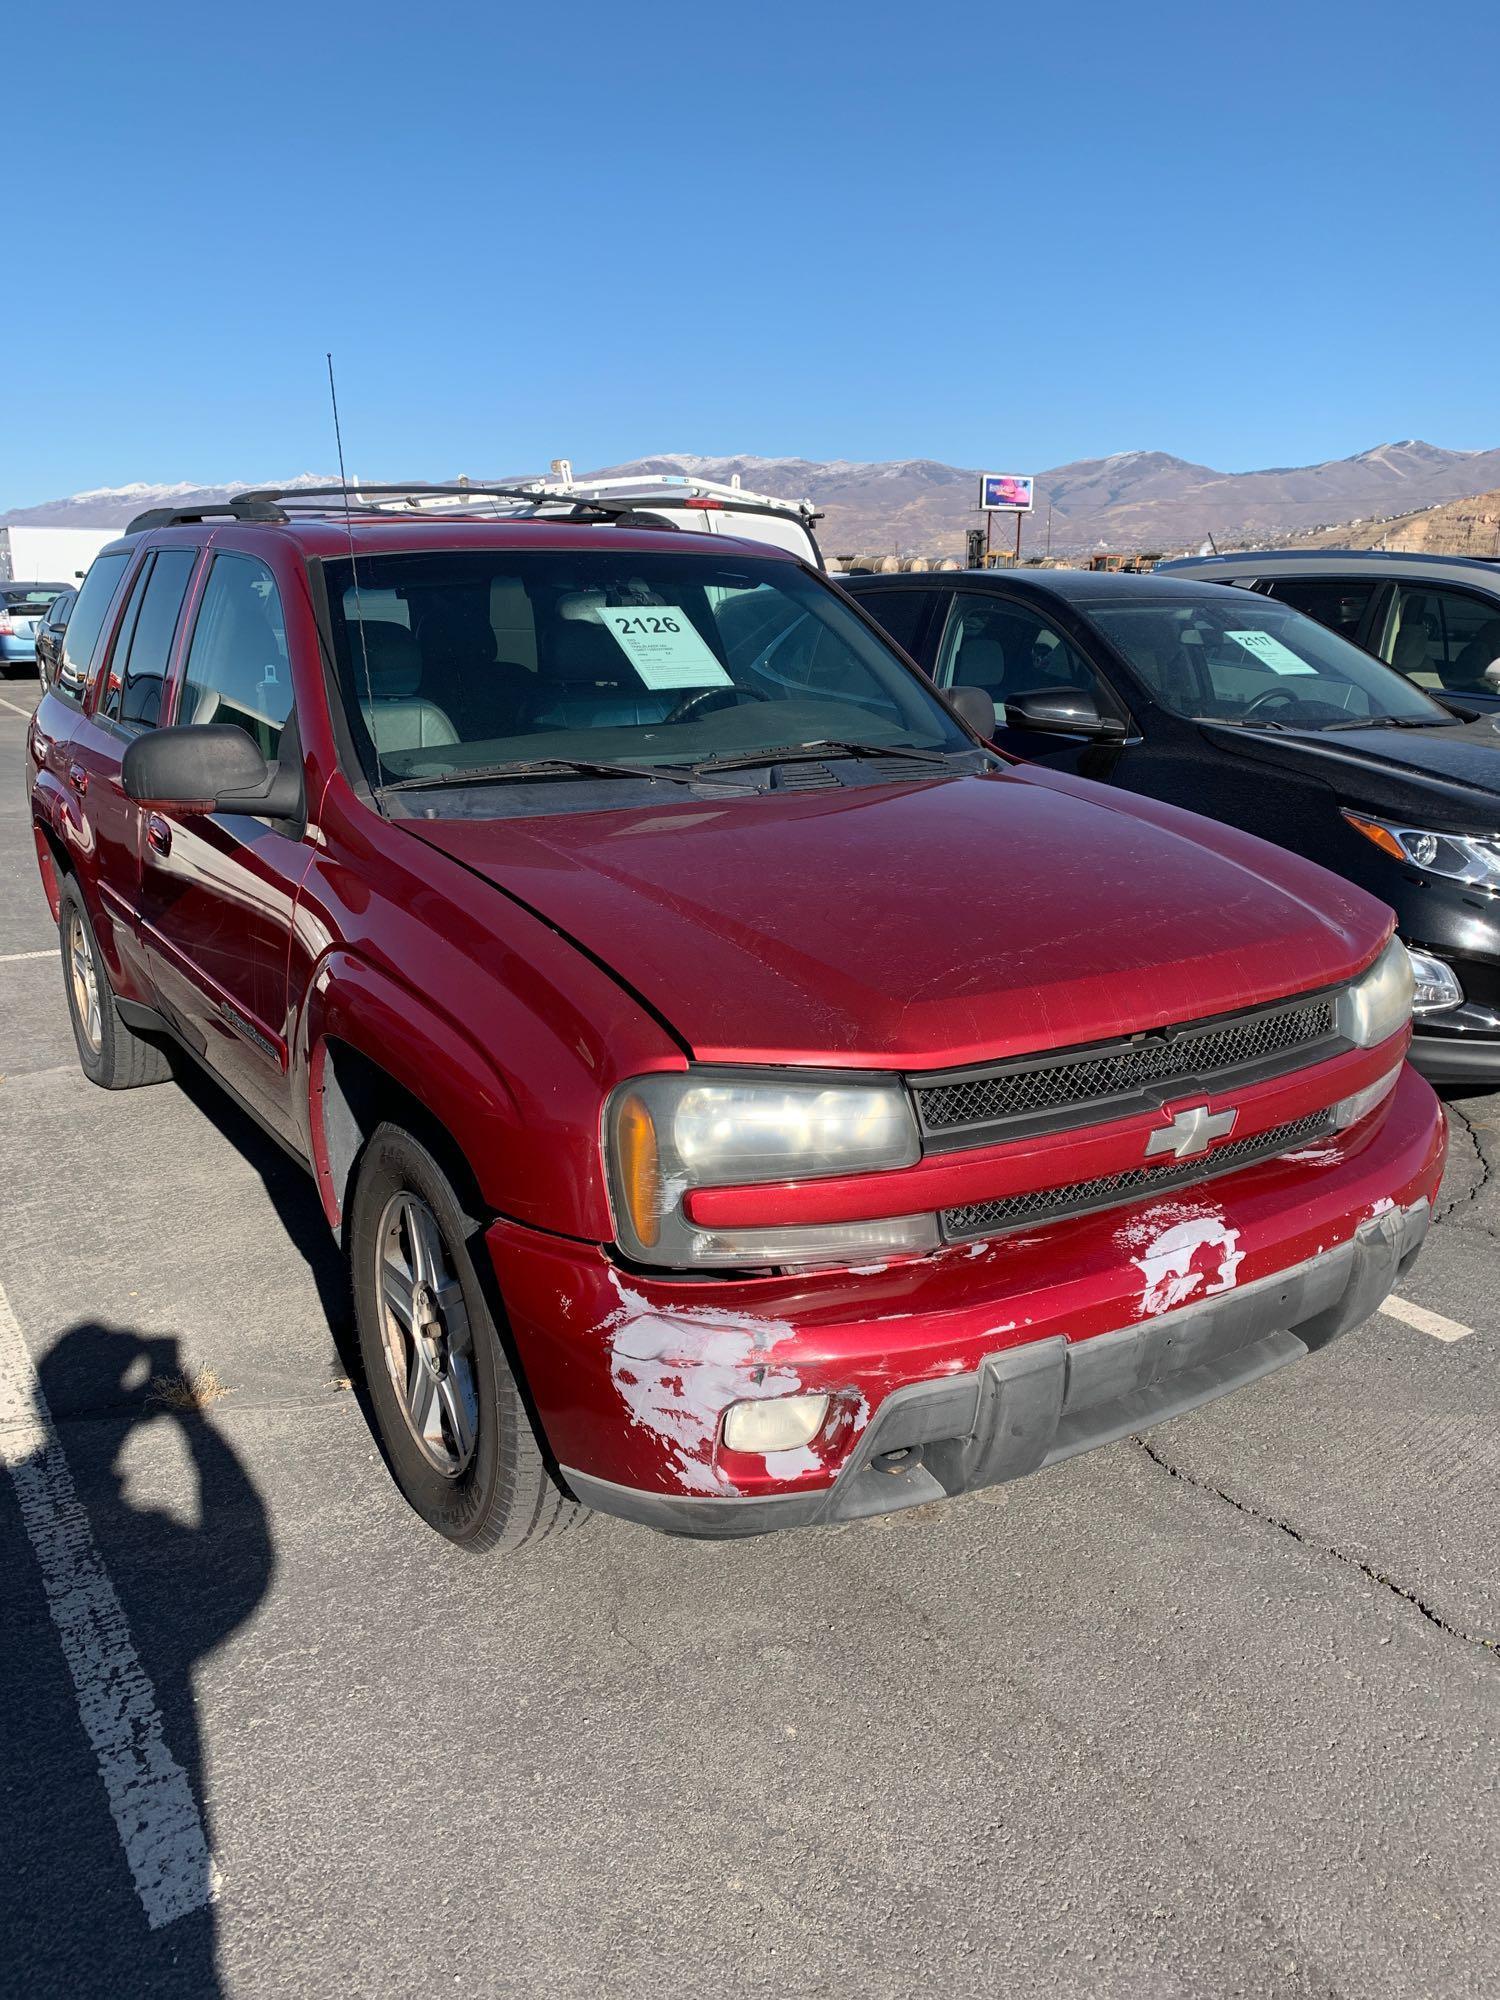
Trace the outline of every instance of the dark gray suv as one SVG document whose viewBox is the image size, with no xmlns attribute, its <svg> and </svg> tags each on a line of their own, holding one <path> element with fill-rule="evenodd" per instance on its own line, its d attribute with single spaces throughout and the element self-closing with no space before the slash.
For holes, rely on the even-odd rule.
<svg viewBox="0 0 1500 2000">
<path fill-rule="evenodd" d="M 1291 605 L 1387 662 L 1436 697 L 1487 711 L 1500 711 L 1500 559 L 1376 551 L 1284 551 L 1268 550 L 1174 560 L 1159 566 L 1159 572 L 1249 588 Z"/>
</svg>

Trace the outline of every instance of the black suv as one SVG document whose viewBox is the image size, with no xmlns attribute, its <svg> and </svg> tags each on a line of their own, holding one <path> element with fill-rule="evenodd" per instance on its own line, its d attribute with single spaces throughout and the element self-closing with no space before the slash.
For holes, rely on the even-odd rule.
<svg viewBox="0 0 1500 2000">
<path fill-rule="evenodd" d="M 1492 718 L 1446 706 L 1320 624 L 1263 595 L 1183 578 L 1050 569 L 840 577 L 853 596 L 944 690 L 980 689 L 993 704 L 992 740 L 1007 751 L 1237 825 L 1327 866 L 1391 904 L 1419 975 L 1412 1062 L 1436 1083 L 1500 1088 L 1500 738 Z"/>
</svg>

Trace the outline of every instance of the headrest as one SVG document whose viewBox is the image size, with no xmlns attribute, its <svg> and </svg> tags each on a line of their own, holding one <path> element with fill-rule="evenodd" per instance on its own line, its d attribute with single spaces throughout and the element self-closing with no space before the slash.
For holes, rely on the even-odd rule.
<svg viewBox="0 0 1500 2000">
<path fill-rule="evenodd" d="M 408 628 L 393 621 L 367 619 L 351 622 L 349 632 L 352 662 L 357 686 L 364 680 L 367 660 L 371 696 L 377 700 L 391 700 L 411 697 L 418 692 L 422 679 L 422 657 L 415 638 Z"/>
<path fill-rule="evenodd" d="M 557 605 L 557 616 L 564 621 L 601 624 L 601 614 L 605 606 L 605 594 L 601 591 L 580 591 L 559 598 Z"/>
</svg>

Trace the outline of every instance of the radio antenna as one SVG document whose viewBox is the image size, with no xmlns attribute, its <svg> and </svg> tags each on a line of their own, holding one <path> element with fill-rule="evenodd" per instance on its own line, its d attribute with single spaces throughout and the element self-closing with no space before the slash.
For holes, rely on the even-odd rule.
<svg viewBox="0 0 1500 2000">
<path fill-rule="evenodd" d="M 376 732 L 373 681 L 369 660 L 358 573 L 349 488 L 346 476 L 332 355 L 330 350 L 326 357 L 342 497 L 343 501 L 355 605 L 355 621 L 358 627 L 368 704 L 369 731 L 376 758 L 376 793 L 383 812 L 384 808 L 382 780 L 383 766 Z"/>
</svg>

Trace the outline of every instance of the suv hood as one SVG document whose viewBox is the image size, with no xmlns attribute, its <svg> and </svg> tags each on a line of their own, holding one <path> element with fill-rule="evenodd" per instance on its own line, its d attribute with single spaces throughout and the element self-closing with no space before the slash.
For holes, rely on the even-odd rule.
<svg viewBox="0 0 1500 2000">
<path fill-rule="evenodd" d="M 1081 1042 L 1229 1011 L 1348 979 L 1369 962 L 1391 927 L 1388 912 L 1358 888 L 1239 831 L 1029 766 L 998 774 L 872 785 L 808 795 L 763 792 L 741 801 L 699 795 L 638 807 L 514 819 L 411 820 L 396 824 L 529 907 L 615 972 L 664 1018 L 699 1059 L 881 1067 L 954 1065 Z"/>
<path fill-rule="evenodd" d="M 1419 803 L 1439 812 L 1443 823 L 1470 829 L 1500 826 L 1500 733 L 1492 716 L 1474 722 L 1415 729 L 1336 729 L 1324 731 L 1256 731 L 1202 724 L 1203 732 L 1216 748 L 1256 762 L 1321 777 L 1342 797 L 1385 810 L 1416 811 Z"/>
</svg>

